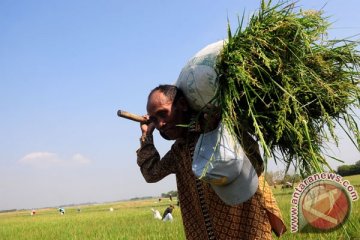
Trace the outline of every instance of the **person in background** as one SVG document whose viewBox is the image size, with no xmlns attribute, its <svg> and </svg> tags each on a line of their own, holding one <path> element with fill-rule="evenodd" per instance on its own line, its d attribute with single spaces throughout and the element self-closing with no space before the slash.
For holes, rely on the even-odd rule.
<svg viewBox="0 0 360 240">
<path fill-rule="evenodd" d="M 164 221 L 172 221 L 173 219 L 172 212 L 174 208 L 174 206 L 172 205 L 168 205 L 170 206 L 166 208 L 163 214 L 162 219 Z"/>
<path fill-rule="evenodd" d="M 137 163 L 145 180 L 150 183 L 157 182 L 170 174 L 175 174 L 178 192 L 178 199 L 181 203 L 181 212 L 186 238 L 191 240 L 214 239 L 272 239 L 272 230 L 278 236 L 282 235 L 286 230 L 281 214 L 271 190 L 264 180 L 262 174 L 263 166 L 254 166 L 259 174 L 259 184 L 253 196 L 245 202 L 235 205 L 229 205 L 222 201 L 212 188 L 209 183 L 198 179 L 192 171 L 192 158 L 197 141 L 201 133 L 215 129 L 220 120 L 219 115 L 211 116 L 204 115 L 203 123 L 199 120 L 199 124 L 189 125 L 197 114 L 190 107 L 181 90 L 172 85 L 159 85 L 150 92 L 147 103 L 147 113 L 144 117 L 150 121 L 141 124 L 141 130 L 140 147 L 137 151 Z M 162 137 L 168 140 L 175 140 L 169 151 L 161 158 L 154 144 L 153 133 L 156 128 Z M 249 158 L 253 157 L 253 153 L 248 153 Z"/>
<path fill-rule="evenodd" d="M 151 208 L 151 210 L 153 214 L 153 216 L 155 219 L 162 220 L 162 219 L 161 215 L 159 211 L 154 209 L 155 208 Z"/>
<path fill-rule="evenodd" d="M 58 209 L 60 214 L 63 215 L 65 214 L 65 209 L 64 208 L 60 208 Z"/>
</svg>

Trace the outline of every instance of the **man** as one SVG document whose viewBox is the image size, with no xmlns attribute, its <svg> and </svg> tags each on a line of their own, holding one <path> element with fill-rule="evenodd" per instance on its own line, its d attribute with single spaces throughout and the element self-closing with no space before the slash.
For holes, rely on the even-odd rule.
<svg viewBox="0 0 360 240">
<path fill-rule="evenodd" d="M 172 221 L 173 219 L 172 212 L 174 208 L 174 206 L 172 205 L 168 205 L 170 206 L 166 208 L 163 214 L 162 219 L 164 221 Z"/>
<path fill-rule="evenodd" d="M 59 208 L 59 211 L 61 215 L 64 215 L 65 213 L 65 209 L 63 208 Z"/>
<path fill-rule="evenodd" d="M 220 119 L 212 116 L 197 124 L 191 124 L 195 114 L 190 108 L 182 92 L 173 85 L 160 85 L 151 91 L 148 97 L 147 108 L 148 115 L 144 116 L 150 121 L 141 125 L 142 134 L 140 147 L 137 151 L 137 162 L 146 181 L 151 182 L 157 182 L 172 173 L 176 175 L 178 198 L 181 203 L 181 211 L 185 232 L 187 239 L 199 240 L 204 239 L 272 239 L 272 229 L 278 237 L 286 230 L 281 218 L 281 214 L 269 187 L 263 181 L 263 177 L 259 176 L 259 186 L 253 196 L 245 202 L 234 206 L 228 205 L 221 200 L 209 184 L 198 179 L 192 171 L 192 157 L 196 143 L 201 133 L 215 128 Z M 153 142 L 152 132 L 156 128 L 165 139 L 176 140 L 169 151 L 161 158 Z"/>
<path fill-rule="evenodd" d="M 151 208 L 151 210 L 153 214 L 153 216 L 155 219 L 162 220 L 162 217 L 159 211 L 154 209 L 155 208 Z"/>
</svg>

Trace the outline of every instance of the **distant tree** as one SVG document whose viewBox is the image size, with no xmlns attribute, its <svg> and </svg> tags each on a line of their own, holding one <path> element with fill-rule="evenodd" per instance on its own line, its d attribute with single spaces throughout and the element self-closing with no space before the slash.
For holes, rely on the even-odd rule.
<svg viewBox="0 0 360 240">
<path fill-rule="evenodd" d="M 339 175 L 344 176 L 348 176 L 353 175 L 360 174 L 360 161 L 358 161 L 353 165 L 342 165 L 338 167 L 337 172 Z"/>
<path fill-rule="evenodd" d="M 281 181 L 281 184 L 285 184 L 289 182 L 292 182 L 292 176 L 288 174 L 287 173 Z"/>
<path fill-rule="evenodd" d="M 300 174 L 289 175 L 291 174 L 286 174 L 283 179 L 282 179 L 280 183 L 284 185 L 285 184 L 291 183 L 289 184 L 294 185 L 294 183 L 297 183 L 301 181 L 302 179 L 302 178 Z"/>
<path fill-rule="evenodd" d="M 301 181 L 302 179 L 301 175 L 299 174 L 294 174 L 292 177 L 292 182 L 297 183 Z"/>
<path fill-rule="evenodd" d="M 161 196 L 163 198 L 169 198 L 170 194 L 172 197 L 177 197 L 178 196 L 178 192 L 176 191 L 170 191 L 166 193 L 162 193 Z"/>
<path fill-rule="evenodd" d="M 265 179 L 267 183 L 271 186 L 273 186 L 275 184 L 274 180 L 274 176 L 273 172 L 269 171 L 265 173 Z"/>
<path fill-rule="evenodd" d="M 273 180 L 275 184 L 280 184 L 285 175 L 285 170 L 278 170 L 274 172 L 273 173 Z"/>
<path fill-rule="evenodd" d="M 342 165 L 338 167 L 337 172 L 339 175 L 343 176 L 347 176 L 348 172 L 349 174 L 350 166 L 348 165 Z"/>
</svg>

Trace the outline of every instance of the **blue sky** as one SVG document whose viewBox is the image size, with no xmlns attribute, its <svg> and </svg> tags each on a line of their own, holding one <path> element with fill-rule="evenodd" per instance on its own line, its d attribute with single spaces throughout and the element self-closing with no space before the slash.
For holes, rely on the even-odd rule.
<svg viewBox="0 0 360 240">
<path fill-rule="evenodd" d="M 88 0 L 64 1 L 42 0 L 0 0 L 0 110 L 0 209 L 36 208 L 75 203 L 112 201 L 144 196 L 154 196 L 176 189 L 175 176 L 170 176 L 158 183 L 149 184 L 144 181 L 137 165 L 135 152 L 139 145 L 140 130 L 137 123 L 118 118 L 116 112 L 120 109 L 144 115 L 147 93 L 160 83 L 174 83 L 186 61 L 207 44 L 226 38 L 227 18 L 235 29 L 238 17 L 244 12 L 247 16 L 257 9 L 260 1 L 246 0 L 227 0 L 221 1 L 199 0 L 166 1 L 154 0 L 125 1 L 107 0 L 102 1 Z M 329 33 L 330 38 L 344 38 L 360 33 L 359 0 L 335 0 L 321 1 L 303 0 L 297 4 L 305 9 L 323 9 L 333 23 Z M 339 149 L 333 149 L 334 154 L 351 164 L 360 159 L 360 153 L 345 139 Z M 161 139 L 156 135 L 155 141 L 163 155 L 171 144 Z M 283 169 L 283 164 L 275 166 L 271 162 L 270 170 Z"/>
</svg>

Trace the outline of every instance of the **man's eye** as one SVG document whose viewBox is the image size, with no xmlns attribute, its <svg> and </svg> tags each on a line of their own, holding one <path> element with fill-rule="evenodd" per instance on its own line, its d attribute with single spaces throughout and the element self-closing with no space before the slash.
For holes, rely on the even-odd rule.
<svg viewBox="0 0 360 240">
<path fill-rule="evenodd" d="M 163 111 L 161 112 L 160 112 L 157 114 L 159 118 L 162 118 L 163 119 L 167 117 L 168 115 L 167 116 L 168 113 L 164 111 Z"/>
<path fill-rule="evenodd" d="M 156 123 L 157 121 L 158 120 L 154 117 L 151 117 L 149 118 L 150 122 Z"/>
<path fill-rule="evenodd" d="M 159 114 L 159 118 L 163 118 L 162 119 L 166 118 L 166 114 L 162 113 L 163 114 Z"/>
</svg>

